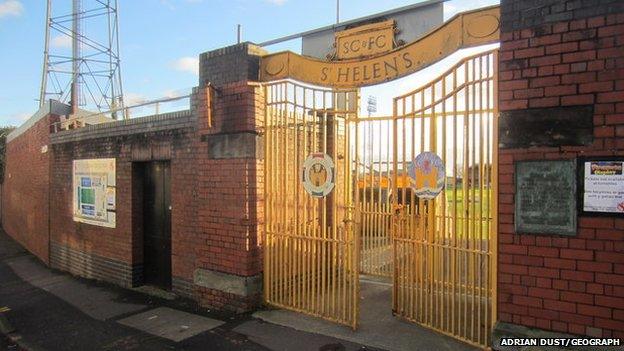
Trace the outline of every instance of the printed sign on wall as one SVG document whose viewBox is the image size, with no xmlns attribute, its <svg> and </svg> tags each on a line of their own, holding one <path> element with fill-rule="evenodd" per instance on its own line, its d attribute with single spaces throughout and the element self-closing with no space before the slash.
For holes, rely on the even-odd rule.
<svg viewBox="0 0 624 351">
<path fill-rule="evenodd" d="M 73 221 L 106 227 L 115 228 L 116 224 L 116 162 L 114 158 L 108 158 L 106 159 L 86 159 L 73 161 Z"/>
<path fill-rule="evenodd" d="M 584 175 L 583 184 L 584 188 L 583 195 L 583 211 L 588 212 L 592 212 L 618 214 L 624 214 L 624 160 L 586 160 L 583 165 Z"/>
</svg>

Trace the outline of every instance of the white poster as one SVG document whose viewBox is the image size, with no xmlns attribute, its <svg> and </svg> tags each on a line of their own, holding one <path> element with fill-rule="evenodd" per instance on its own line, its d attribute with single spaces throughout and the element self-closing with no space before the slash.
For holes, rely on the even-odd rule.
<svg viewBox="0 0 624 351">
<path fill-rule="evenodd" d="M 116 162 L 114 158 L 108 158 L 106 159 L 86 159 L 73 161 L 73 217 L 74 221 L 95 225 L 113 228 L 116 226 L 116 216 L 115 212 L 116 204 Z"/>
<path fill-rule="evenodd" d="M 589 212 L 620 213 L 624 214 L 624 174 L 623 169 L 624 165 L 624 161 L 587 161 L 584 165 L 584 206 L 583 210 Z"/>
</svg>

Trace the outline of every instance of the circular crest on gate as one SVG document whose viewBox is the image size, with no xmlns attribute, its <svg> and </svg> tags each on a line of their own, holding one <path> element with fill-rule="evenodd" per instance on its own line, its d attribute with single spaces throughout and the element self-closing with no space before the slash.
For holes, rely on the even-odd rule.
<svg viewBox="0 0 624 351">
<path fill-rule="evenodd" d="M 306 191 L 314 197 L 325 197 L 331 192 L 335 184 L 335 176 L 334 163 L 332 159 L 329 155 L 322 153 L 313 153 L 308 156 L 304 162 L 302 172 L 302 182 Z"/>
<path fill-rule="evenodd" d="M 408 174 L 410 178 L 410 184 L 416 196 L 423 199 L 433 199 L 444 189 L 445 183 L 445 168 L 444 163 L 440 157 L 434 153 L 430 152 L 423 152 L 416 157 L 410 164 L 408 167 Z"/>
</svg>

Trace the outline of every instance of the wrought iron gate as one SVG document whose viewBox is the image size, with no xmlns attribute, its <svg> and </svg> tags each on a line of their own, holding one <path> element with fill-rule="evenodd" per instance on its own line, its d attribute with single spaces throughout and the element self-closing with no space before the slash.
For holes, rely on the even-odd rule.
<svg viewBox="0 0 624 351">
<path fill-rule="evenodd" d="M 349 124 L 357 117 L 358 97 L 357 91 L 322 89 L 287 81 L 279 81 L 265 85 L 266 110 L 264 132 L 265 143 L 264 186 L 265 190 L 264 297 L 268 304 L 320 317 L 356 328 L 357 323 L 359 286 L 358 273 L 358 239 L 355 233 L 353 186 L 351 165 Z M 327 197 L 311 197 L 301 184 L 302 165 L 307 156 L 314 153 L 328 154 L 333 160 L 335 167 L 335 187 Z"/>
<path fill-rule="evenodd" d="M 393 116 L 359 116 L 355 125 L 352 126 L 351 133 L 355 136 L 356 142 L 352 144 L 352 149 L 356 182 L 356 204 L 360 242 L 360 272 L 369 275 L 385 277 L 392 277 L 393 268 L 392 244 L 391 237 L 393 188 L 391 183 L 394 165 L 392 161 L 393 129 Z"/>
<path fill-rule="evenodd" d="M 392 230 L 394 265 L 393 311 L 396 315 L 471 343 L 483 346 L 487 345 L 495 314 L 495 282 L 497 165 L 496 139 L 497 117 L 496 94 L 497 50 L 466 58 L 433 81 L 414 91 L 394 99 L 394 163 L 393 184 L 395 213 Z M 435 152 L 443 159 L 446 169 L 446 189 L 434 200 L 420 200 L 411 193 L 409 184 L 400 181 L 414 157 L 425 150 Z"/>
<path fill-rule="evenodd" d="M 497 50 L 466 58 L 436 79 L 416 90 L 395 98 L 393 117 L 358 117 L 358 90 L 323 89 L 288 81 L 271 82 L 265 85 L 265 142 L 264 187 L 265 191 L 264 296 L 268 304 L 320 317 L 354 327 L 358 324 L 359 272 L 393 277 L 393 312 L 398 316 L 476 345 L 488 346 L 495 315 L 495 281 L 497 190 L 497 135 L 496 77 Z M 411 190 L 407 166 L 420 152 L 434 151 L 444 161 L 447 173 L 445 190 L 434 200 L 419 200 Z M 335 161 L 335 189 L 327 197 L 315 198 L 306 192 L 301 183 L 302 166 L 307 156 L 314 153 L 327 154 Z"/>
</svg>

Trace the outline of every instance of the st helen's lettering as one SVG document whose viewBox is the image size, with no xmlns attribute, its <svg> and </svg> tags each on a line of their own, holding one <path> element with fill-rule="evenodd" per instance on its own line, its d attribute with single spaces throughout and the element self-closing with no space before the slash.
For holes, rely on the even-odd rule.
<svg viewBox="0 0 624 351">
<path fill-rule="evenodd" d="M 322 82 L 353 83 L 364 83 L 370 81 L 374 81 L 393 78 L 398 76 L 406 70 L 411 68 L 414 64 L 412 57 L 410 52 L 404 52 L 388 57 L 384 57 L 382 61 L 369 62 L 365 62 L 359 65 L 333 67 L 328 65 L 321 68 L 320 79 Z"/>
</svg>

